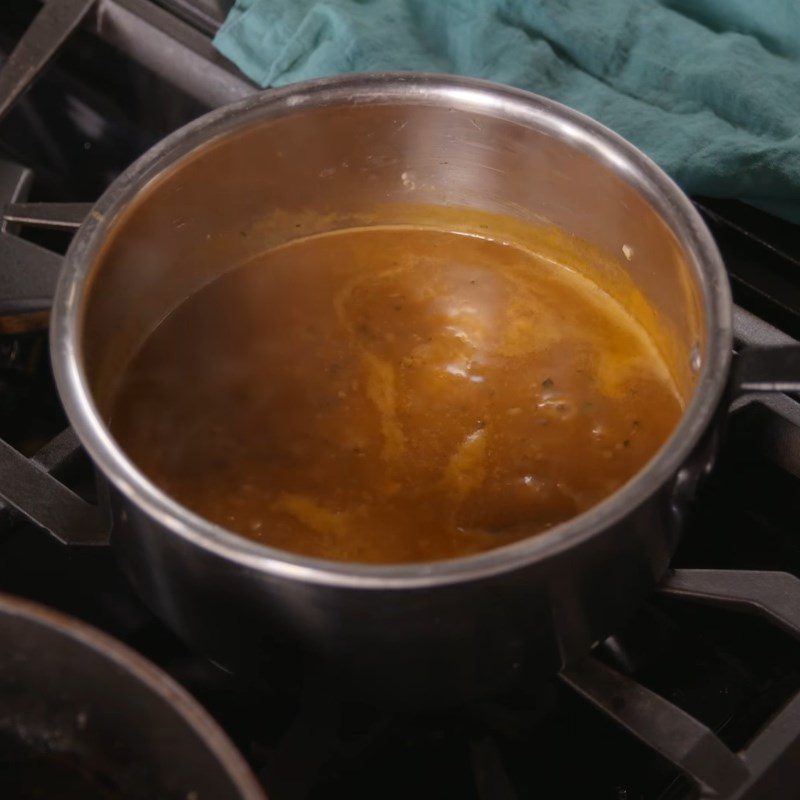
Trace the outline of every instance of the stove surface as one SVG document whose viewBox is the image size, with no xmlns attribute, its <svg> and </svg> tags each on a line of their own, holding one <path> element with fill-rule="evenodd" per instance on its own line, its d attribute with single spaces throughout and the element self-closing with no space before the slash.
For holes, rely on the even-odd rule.
<svg viewBox="0 0 800 800">
<path fill-rule="evenodd" d="M 404 714 L 383 712 L 344 697 L 313 670 L 249 687 L 188 649 L 152 615 L 131 590 L 107 548 L 66 548 L 7 506 L 0 513 L 0 591 L 35 599 L 85 620 L 126 642 L 176 678 L 214 715 L 244 754 L 274 800 L 301 798 L 514 798 L 572 796 L 614 800 L 684 800 L 691 797 L 764 798 L 791 796 L 800 774 L 800 406 L 792 397 L 746 398 L 734 412 L 719 464 L 695 504 L 670 578 L 627 627 L 599 645 L 588 672 L 568 671 L 528 690 L 463 707 Z M 101 0 L 34 86 L 0 123 L 0 186 L 4 202 L 90 202 L 126 165 L 158 139 L 212 105 L 254 89 L 213 55 L 207 40 L 231 3 L 219 0 Z M 737 304 L 737 344 L 789 341 L 800 336 L 800 238 L 796 227 L 736 202 L 697 198 L 729 268 Z M 14 314 L 0 317 L 0 438 L 91 500 L 92 470 L 68 429 L 50 375 L 46 343 L 46 317 L 28 314 L 22 325 Z M 40 248 L 63 252 L 70 232 L 8 222 L 0 238 L 4 247 L 23 245 L 23 257 L 34 259 Z M 7 56 L 40 6 L 25 0 L 0 4 L 0 53 Z M 136 38 L 154 27 L 174 42 L 170 81 L 167 66 Z M 198 60 L 209 65 L 202 79 L 191 71 Z"/>
</svg>

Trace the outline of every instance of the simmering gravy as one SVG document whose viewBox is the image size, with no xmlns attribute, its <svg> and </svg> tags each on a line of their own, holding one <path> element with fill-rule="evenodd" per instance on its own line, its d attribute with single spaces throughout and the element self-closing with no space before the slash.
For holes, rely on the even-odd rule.
<svg viewBox="0 0 800 800">
<path fill-rule="evenodd" d="M 112 432 L 135 463 L 158 485 L 189 509 L 241 535 L 291 551 L 338 560 L 391 563 L 441 559 L 479 552 L 541 532 L 597 503 L 632 477 L 665 441 L 682 412 L 683 403 L 665 364 L 642 327 L 593 282 L 575 272 L 516 247 L 472 236 L 426 228 L 356 228 L 298 240 L 274 249 L 229 272 L 190 297 L 154 331 L 125 372 L 112 408 Z"/>
</svg>

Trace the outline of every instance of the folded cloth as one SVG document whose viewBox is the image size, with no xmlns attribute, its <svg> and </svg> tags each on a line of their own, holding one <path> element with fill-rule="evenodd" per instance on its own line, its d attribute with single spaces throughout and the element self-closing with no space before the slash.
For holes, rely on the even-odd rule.
<svg viewBox="0 0 800 800">
<path fill-rule="evenodd" d="M 800 3 L 793 0 L 463 0 L 237 0 L 213 44 L 257 84 L 265 87 L 339 73 L 394 70 L 414 70 L 461 73 L 518 86 L 563 102 L 603 122 L 649 154 L 691 194 L 739 198 L 800 223 Z"/>
</svg>

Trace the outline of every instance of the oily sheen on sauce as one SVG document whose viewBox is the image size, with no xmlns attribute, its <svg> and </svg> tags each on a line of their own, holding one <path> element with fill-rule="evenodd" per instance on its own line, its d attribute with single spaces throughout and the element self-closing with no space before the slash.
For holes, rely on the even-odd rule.
<svg viewBox="0 0 800 800">
<path fill-rule="evenodd" d="M 293 241 L 234 268 L 186 300 L 151 334 L 124 373 L 112 407 L 112 432 L 135 463 L 162 489 L 193 511 L 239 534 L 290 551 L 336 560 L 393 563 L 442 559 L 479 552 L 539 533 L 595 504 L 626 482 L 660 448 L 682 413 L 683 403 L 665 364 L 645 331 L 623 308 L 586 277 L 522 249 L 485 238 L 432 229 L 377 227 L 344 230 Z"/>
</svg>

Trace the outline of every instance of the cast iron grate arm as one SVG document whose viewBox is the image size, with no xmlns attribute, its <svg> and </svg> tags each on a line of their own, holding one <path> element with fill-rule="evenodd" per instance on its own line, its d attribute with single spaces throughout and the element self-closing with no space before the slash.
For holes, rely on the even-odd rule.
<svg viewBox="0 0 800 800">
<path fill-rule="evenodd" d="M 629 677 L 609 667 L 592 655 L 560 673 L 562 680 L 598 709 L 666 759 L 695 783 L 702 797 L 723 800 L 754 800 L 786 796 L 787 786 L 800 755 L 800 690 L 761 729 L 742 752 L 734 753 L 707 727 L 667 700 Z M 758 615 L 800 641 L 800 580 L 789 573 L 763 571 L 682 569 L 672 571 L 657 590 L 662 596 L 683 601 L 714 605 L 740 612 Z"/>
</svg>

